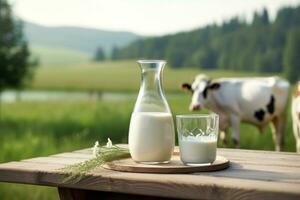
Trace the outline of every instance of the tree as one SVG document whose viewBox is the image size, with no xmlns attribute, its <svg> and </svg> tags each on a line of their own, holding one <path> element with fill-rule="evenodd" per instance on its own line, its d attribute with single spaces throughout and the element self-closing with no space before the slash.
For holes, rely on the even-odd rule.
<svg viewBox="0 0 300 200">
<path fill-rule="evenodd" d="M 94 59 L 96 61 L 101 61 L 105 60 L 105 54 L 102 48 L 100 47 L 98 47 L 95 54 Z"/>
<path fill-rule="evenodd" d="M 192 55 L 191 64 L 193 66 L 199 66 L 204 69 L 213 69 L 215 68 L 217 64 L 216 63 L 216 54 L 214 50 L 210 48 L 204 48 L 206 49 L 201 49 L 197 51 Z"/>
<path fill-rule="evenodd" d="M 268 11 L 264 8 L 262 12 L 262 13 L 255 12 L 254 15 L 253 19 L 252 24 L 258 26 L 264 26 L 269 24 L 269 18 Z"/>
<path fill-rule="evenodd" d="M 110 54 L 110 59 L 113 60 L 117 60 L 119 58 L 118 53 L 119 53 L 119 49 L 115 46 L 113 46 L 113 47 Z"/>
<path fill-rule="evenodd" d="M 300 65 L 300 28 L 294 28 L 289 32 L 286 45 L 284 52 L 284 64 L 283 62 L 284 67 L 284 71 L 287 78 L 293 83 L 300 79 L 300 75 L 299 71 Z"/>
<path fill-rule="evenodd" d="M 23 36 L 22 27 L 22 23 L 14 18 L 10 6 L 6 0 L 0 0 L 0 92 L 7 88 L 20 88 L 23 84 L 30 76 L 34 66 L 29 60 L 30 54 L 27 43 Z"/>
</svg>

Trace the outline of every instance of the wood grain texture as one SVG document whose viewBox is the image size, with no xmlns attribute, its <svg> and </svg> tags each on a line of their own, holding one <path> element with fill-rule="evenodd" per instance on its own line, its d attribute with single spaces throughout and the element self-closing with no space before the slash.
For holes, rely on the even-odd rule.
<svg viewBox="0 0 300 200">
<path fill-rule="evenodd" d="M 214 172 L 204 172 L 192 174 L 149 174 L 131 173 L 112 171 L 99 167 L 92 172 L 85 178 L 79 182 L 74 184 L 66 184 L 62 183 L 63 177 L 57 170 L 69 164 L 83 161 L 92 157 L 90 148 L 78 151 L 53 155 L 53 156 L 29 159 L 23 161 L 0 164 L 0 181 L 52 186 L 86 190 L 133 194 L 136 195 L 145 195 L 161 197 L 189 199 L 285 199 L 300 199 L 300 155 L 293 153 L 283 153 L 263 151 L 240 150 L 234 149 L 218 149 L 218 154 L 227 157 L 231 162 L 230 167 L 226 170 Z"/>
</svg>

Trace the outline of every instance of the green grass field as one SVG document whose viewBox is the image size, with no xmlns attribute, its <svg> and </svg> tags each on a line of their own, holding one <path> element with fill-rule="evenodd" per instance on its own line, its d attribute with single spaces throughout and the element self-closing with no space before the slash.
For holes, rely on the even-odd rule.
<svg viewBox="0 0 300 200">
<path fill-rule="evenodd" d="M 45 156 L 56 153 L 90 147 L 97 140 L 104 144 L 108 136 L 116 143 L 126 143 L 130 117 L 134 104 L 134 100 L 109 101 L 90 100 L 86 101 L 44 102 L 28 102 L 2 103 L 0 125 L 0 163 L 23 159 L 38 156 Z M 37 69 L 36 75 L 31 86 L 32 89 L 47 90 L 82 90 L 89 91 L 94 90 L 101 91 L 138 92 L 140 75 L 137 64 L 133 61 L 121 61 L 119 62 L 110 62 L 70 65 L 43 66 Z M 241 73 L 226 71 L 202 71 L 195 69 L 174 70 L 167 68 L 165 72 L 164 81 L 166 94 L 180 92 L 180 83 L 192 80 L 197 73 L 206 73 L 213 77 L 230 76 L 250 76 L 258 74 Z M 45 187 L 28 186 L 0 183 L 0 199 L 26 199 L 30 200 L 47 199 L 57 199 L 56 190 Z M 243 124 L 241 128 L 241 148 L 270 150 L 274 149 L 270 128 L 261 135 L 255 127 Z M 183 95 L 167 98 L 174 115 L 180 113 L 189 113 L 188 108 L 191 98 L 188 93 L 180 93 Z M 290 114 L 288 117 L 285 134 L 285 151 L 295 151 L 295 142 L 292 133 Z M 234 146 L 230 143 L 229 148 Z"/>
<path fill-rule="evenodd" d="M 47 90 L 88 90 L 124 92 L 129 91 L 137 91 L 139 87 L 140 77 L 140 69 L 135 61 L 120 61 L 116 62 L 106 61 L 107 62 L 95 63 L 89 63 L 74 65 L 67 65 L 63 64 L 54 66 L 42 66 L 36 71 L 36 75 L 33 82 L 30 86 L 32 89 Z M 220 71 L 207 71 L 194 68 L 176 69 L 171 69 L 168 65 L 164 71 L 164 87 L 167 92 L 180 92 L 180 86 L 182 82 L 191 82 L 198 73 L 205 73 L 214 78 L 217 77 L 242 76 L 259 76 L 259 74 L 246 72 Z"/>
</svg>

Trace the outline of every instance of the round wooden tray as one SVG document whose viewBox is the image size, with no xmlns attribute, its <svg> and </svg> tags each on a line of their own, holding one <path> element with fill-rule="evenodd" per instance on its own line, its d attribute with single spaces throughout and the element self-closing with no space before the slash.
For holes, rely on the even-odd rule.
<svg viewBox="0 0 300 200">
<path fill-rule="evenodd" d="M 216 160 L 211 164 L 205 164 L 198 166 L 191 166 L 185 165 L 180 161 L 180 157 L 178 154 L 174 154 L 171 159 L 170 163 L 165 164 L 151 165 L 143 164 L 134 162 L 131 158 L 127 158 L 113 161 L 105 164 L 102 166 L 103 168 L 118 171 L 128 172 L 141 173 L 162 173 L 167 174 L 184 173 L 207 172 L 212 171 L 216 171 L 228 168 L 229 166 L 229 160 L 226 158 L 222 156 L 217 156 Z"/>
</svg>

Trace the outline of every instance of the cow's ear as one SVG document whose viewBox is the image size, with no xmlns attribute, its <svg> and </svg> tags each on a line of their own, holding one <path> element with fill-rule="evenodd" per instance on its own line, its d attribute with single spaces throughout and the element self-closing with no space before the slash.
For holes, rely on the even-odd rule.
<svg viewBox="0 0 300 200">
<path fill-rule="evenodd" d="M 192 91 L 192 89 L 191 84 L 188 83 L 184 83 L 181 85 L 182 89 Z"/>
<path fill-rule="evenodd" d="M 209 85 L 209 89 L 215 90 L 213 89 L 219 89 L 221 85 L 219 85 L 221 84 L 216 82 L 214 83 L 213 83 Z"/>
</svg>

